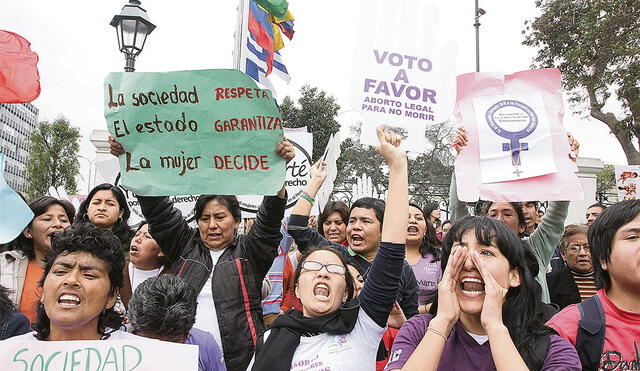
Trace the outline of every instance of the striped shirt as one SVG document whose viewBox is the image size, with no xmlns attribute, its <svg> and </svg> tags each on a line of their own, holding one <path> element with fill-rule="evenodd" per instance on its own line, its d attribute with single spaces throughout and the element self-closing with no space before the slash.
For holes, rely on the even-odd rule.
<svg viewBox="0 0 640 371">
<path fill-rule="evenodd" d="M 594 295 L 597 291 L 595 284 L 595 279 L 593 271 L 583 274 L 571 271 L 571 273 L 577 286 L 581 299 L 584 300 Z"/>
</svg>

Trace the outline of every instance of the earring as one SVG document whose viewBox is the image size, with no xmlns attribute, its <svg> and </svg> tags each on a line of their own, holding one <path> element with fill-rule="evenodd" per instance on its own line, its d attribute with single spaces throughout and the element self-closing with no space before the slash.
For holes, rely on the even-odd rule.
<svg viewBox="0 0 640 371">
<path fill-rule="evenodd" d="M 119 217 L 116 222 L 118 224 L 122 222 L 122 218 L 120 217 Z"/>
<path fill-rule="evenodd" d="M 89 220 L 87 213 L 84 213 L 82 217 L 83 220 L 88 222 Z"/>
</svg>

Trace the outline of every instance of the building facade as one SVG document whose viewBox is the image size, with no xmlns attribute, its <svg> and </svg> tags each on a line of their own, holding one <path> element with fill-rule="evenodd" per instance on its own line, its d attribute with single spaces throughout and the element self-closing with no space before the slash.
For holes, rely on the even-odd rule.
<svg viewBox="0 0 640 371">
<path fill-rule="evenodd" d="M 16 191 L 25 192 L 27 187 L 26 170 L 26 166 L 29 156 L 29 146 L 28 139 L 37 126 L 39 110 L 30 103 L 14 104 L 10 104 L 0 103 L 0 153 L 5 154 L 5 160 L 4 177 L 8 185 Z"/>
</svg>

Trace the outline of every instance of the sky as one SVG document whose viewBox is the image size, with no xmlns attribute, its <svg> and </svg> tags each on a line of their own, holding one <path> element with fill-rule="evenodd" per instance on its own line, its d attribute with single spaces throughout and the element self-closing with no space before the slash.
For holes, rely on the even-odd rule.
<svg viewBox="0 0 640 371">
<path fill-rule="evenodd" d="M 42 93 L 33 103 L 40 111 L 39 120 L 52 120 L 62 114 L 79 128 L 82 136 L 80 155 L 91 160 L 95 158 L 95 149 L 88 139 L 93 129 L 107 130 L 103 112 L 103 81 L 108 73 L 122 71 L 124 67 L 124 56 L 119 52 L 115 30 L 109 23 L 114 15 L 119 14 L 126 1 L 118 0 L 82 2 L 72 1 L 28 0 L 18 1 L 0 0 L 0 29 L 16 32 L 30 41 L 32 50 L 38 53 Z M 348 127 L 360 118 L 349 106 L 353 51 L 357 41 L 357 28 L 362 0 L 289 0 L 290 8 L 296 18 L 294 39 L 281 51 L 292 79 L 288 85 L 276 84 L 279 100 L 288 95 L 297 98 L 300 87 L 306 84 L 316 86 L 334 96 L 342 107 L 338 119 L 343 127 L 343 136 L 349 133 Z M 146 9 L 150 19 L 157 27 L 149 36 L 143 52 L 136 61 L 136 72 L 150 72 L 233 67 L 232 53 L 237 20 L 237 0 L 183 0 L 179 2 L 164 0 L 142 0 L 142 7 Z M 481 17 L 480 38 L 481 71 L 509 73 L 530 69 L 536 50 L 522 45 L 524 22 L 539 14 L 532 0 L 480 0 L 480 5 L 487 13 Z M 475 72 L 474 0 L 455 0 L 438 3 L 438 26 L 432 37 L 441 40 L 452 40 L 458 44 L 456 74 Z M 572 112 L 565 99 L 564 125 L 581 143 L 580 156 L 600 158 L 606 163 L 627 164 L 622 149 L 603 123 Z M 81 160 L 80 194 L 86 187 L 89 161 Z"/>
</svg>

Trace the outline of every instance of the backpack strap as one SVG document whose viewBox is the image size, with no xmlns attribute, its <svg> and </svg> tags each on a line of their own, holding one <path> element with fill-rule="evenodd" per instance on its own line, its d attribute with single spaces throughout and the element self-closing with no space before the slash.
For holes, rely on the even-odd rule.
<svg viewBox="0 0 640 371">
<path fill-rule="evenodd" d="M 583 370 L 593 370 L 597 369 L 599 365 L 604 344 L 606 328 L 604 310 L 601 302 L 597 294 L 577 304 L 581 317 L 579 324 L 576 341 L 576 349 L 581 361 Z"/>
<path fill-rule="evenodd" d="M 542 362 L 539 366 L 540 367 L 541 370 L 546 359 L 551 342 L 550 335 L 546 333 L 546 335 L 539 336 L 535 339 L 534 348 L 534 352 Z M 530 366 L 533 370 L 538 366 Z"/>
</svg>

